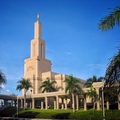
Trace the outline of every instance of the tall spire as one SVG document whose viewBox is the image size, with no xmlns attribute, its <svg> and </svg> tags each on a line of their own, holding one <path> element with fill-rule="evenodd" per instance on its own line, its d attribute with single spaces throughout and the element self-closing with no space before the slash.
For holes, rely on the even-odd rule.
<svg viewBox="0 0 120 120">
<path fill-rule="evenodd" d="M 40 14 L 38 12 L 37 17 L 37 21 L 40 21 Z"/>
<path fill-rule="evenodd" d="M 35 22 L 34 29 L 34 38 L 38 38 L 36 39 L 40 38 L 41 39 L 42 38 L 41 29 L 40 16 L 40 14 L 37 14 L 37 21 Z"/>
</svg>

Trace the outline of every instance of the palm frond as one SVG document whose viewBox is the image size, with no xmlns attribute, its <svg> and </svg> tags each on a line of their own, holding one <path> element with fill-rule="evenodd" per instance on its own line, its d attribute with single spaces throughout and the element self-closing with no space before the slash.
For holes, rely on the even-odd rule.
<svg viewBox="0 0 120 120">
<path fill-rule="evenodd" d="M 120 7 L 117 7 L 113 9 L 112 8 L 113 12 L 112 12 L 107 16 L 101 19 L 99 25 L 99 29 L 105 30 L 114 29 L 112 28 L 116 25 L 120 26 Z"/>
<path fill-rule="evenodd" d="M 52 86 L 57 83 L 56 82 L 55 80 L 51 81 L 50 80 L 49 78 L 45 78 L 47 79 L 43 82 L 42 83 L 40 87 L 39 86 L 39 90 L 42 89 L 43 89 L 42 92 L 46 92 L 44 91 L 48 92 L 52 92 L 57 90 Z"/>
<path fill-rule="evenodd" d="M 98 77 L 94 75 L 92 76 L 94 77 L 90 78 L 87 79 L 85 84 L 83 85 L 86 86 L 87 88 L 91 86 L 92 86 L 93 82 L 102 82 L 104 79 L 104 77 L 100 76 L 102 77 L 96 78 Z"/>
<path fill-rule="evenodd" d="M 0 86 L 2 84 L 6 84 L 7 82 L 5 74 L 0 70 Z"/>
<path fill-rule="evenodd" d="M 23 78 L 17 82 L 18 84 L 16 88 L 16 90 L 20 90 L 25 89 L 26 91 L 30 89 L 28 88 L 32 88 L 33 87 L 31 81 L 30 83 L 30 79 L 27 79 Z"/>
<path fill-rule="evenodd" d="M 82 90 L 79 84 L 80 82 L 80 80 L 76 78 L 71 75 L 67 77 L 64 81 L 65 82 L 67 86 L 66 86 L 65 90 L 66 94 L 68 92 L 70 94 L 77 92 L 75 91 L 81 92 Z"/>
</svg>

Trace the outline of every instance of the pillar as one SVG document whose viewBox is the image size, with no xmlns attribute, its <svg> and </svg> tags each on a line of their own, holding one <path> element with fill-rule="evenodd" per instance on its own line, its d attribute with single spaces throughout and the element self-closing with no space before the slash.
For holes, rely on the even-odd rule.
<svg viewBox="0 0 120 120">
<path fill-rule="evenodd" d="M 32 101 L 30 101 L 30 106 L 28 107 L 32 108 Z"/>
<path fill-rule="evenodd" d="M 109 110 L 109 100 L 108 102 L 107 100 L 106 105 L 107 110 Z"/>
<path fill-rule="evenodd" d="M 21 108 L 23 108 L 23 99 L 21 99 Z"/>
<path fill-rule="evenodd" d="M 11 100 L 11 106 L 13 106 L 13 100 Z"/>
<path fill-rule="evenodd" d="M 59 98 L 60 97 L 56 96 L 57 105 L 57 109 L 59 109 Z"/>
<path fill-rule="evenodd" d="M 18 101 L 14 100 L 15 106 L 16 107 L 18 103 L 16 102 Z"/>
<path fill-rule="evenodd" d="M 96 91 L 98 95 L 97 102 L 97 110 L 100 110 L 100 103 L 99 92 L 99 88 L 96 88 Z"/>
<path fill-rule="evenodd" d="M 61 108 L 62 107 L 61 109 L 64 109 L 64 100 L 65 99 L 61 98 L 62 104 Z"/>
<path fill-rule="evenodd" d="M 45 98 L 45 108 L 47 111 L 48 107 L 48 100 L 46 96 Z"/>
<path fill-rule="evenodd" d="M 54 98 L 54 109 L 56 109 L 56 98 Z"/>
<path fill-rule="evenodd" d="M 43 101 L 41 101 L 41 109 L 43 109 Z"/>
<path fill-rule="evenodd" d="M 67 110 L 67 98 L 65 98 L 65 110 Z"/>
<path fill-rule="evenodd" d="M 8 100 L 5 99 L 4 102 L 4 106 L 7 106 L 8 104 Z"/>
<path fill-rule="evenodd" d="M 80 107 L 84 106 L 83 105 L 83 99 L 81 97 L 80 102 Z"/>
<path fill-rule="evenodd" d="M 35 103 L 35 99 L 33 97 L 32 99 L 32 109 L 34 109 Z"/>
<path fill-rule="evenodd" d="M 18 98 L 17 103 L 17 107 L 20 108 L 20 100 Z"/>
<path fill-rule="evenodd" d="M 87 109 L 86 99 L 86 95 L 84 95 L 84 111 L 88 110 Z"/>
</svg>

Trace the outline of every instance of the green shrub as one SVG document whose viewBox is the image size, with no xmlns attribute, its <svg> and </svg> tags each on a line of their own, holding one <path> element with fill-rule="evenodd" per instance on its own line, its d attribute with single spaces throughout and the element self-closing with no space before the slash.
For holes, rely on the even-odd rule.
<svg viewBox="0 0 120 120">
<path fill-rule="evenodd" d="M 17 111 L 17 108 L 13 107 L 9 107 L 1 111 L 0 112 L 0 117 L 13 117 Z"/>
<path fill-rule="evenodd" d="M 69 118 L 70 119 L 74 119 L 87 120 L 103 120 L 102 114 L 101 111 L 93 111 L 95 112 L 91 111 L 82 111 L 80 112 L 79 110 L 78 112 L 72 113 L 71 114 Z"/>
<path fill-rule="evenodd" d="M 109 120 L 120 120 L 120 111 L 118 110 L 108 110 L 104 113 L 106 114 L 106 119 Z"/>
<path fill-rule="evenodd" d="M 46 110 L 36 109 L 25 109 L 27 110 L 20 109 L 19 112 L 18 117 L 21 118 L 33 118 L 48 119 L 70 119 L 85 120 L 103 120 L 103 115 L 102 111 L 93 111 L 92 109 L 87 111 L 80 110 L 73 113 L 72 110 L 54 110 L 50 109 Z M 105 113 L 106 117 L 105 120 L 120 120 L 120 111 L 118 110 L 106 110 Z M 2 111 L 0 111 L 0 117 L 11 117 L 16 116 L 17 110 L 17 109 L 13 107 L 8 107 L 10 108 L 5 109 Z"/>
<path fill-rule="evenodd" d="M 18 116 L 20 118 L 36 118 L 36 116 L 40 113 L 38 112 L 24 111 L 26 112 L 19 113 Z"/>
</svg>

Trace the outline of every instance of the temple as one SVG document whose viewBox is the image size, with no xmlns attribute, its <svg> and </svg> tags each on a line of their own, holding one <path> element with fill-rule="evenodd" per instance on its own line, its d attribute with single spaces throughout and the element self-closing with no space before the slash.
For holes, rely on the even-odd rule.
<svg viewBox="0 0 120 120">
<path fill-rule="evenodd" d="M 27 79 L 29 78 L 33 86 L 33 88 L 31 88 L 27 91 L 26 96 L 26 103 L 24 102 L 24 98 L 25 92 L 26 91 L 22 90 L 22 94 L 21 96 L 17 96 L 17 99 L 15 96 L 12 98 L 9 96 L 7 96 L 1 95 L 0 98 L 4 100 L 4 104 L 7 104 L 7 100 L 11 100 L 8 98 L 10 98 L 16 102 L 16 100 L 18 101 L 18 105 L 20 108 L 24 108 L 25 103 L 27 108 L 34 108 L 47 109 L 51 106 L 55 109 L 63 109 L 67 110 L 69 108 L 73 108 L 77 110 L 81 107 L 83 107 L 85 111 L 86 109 L 87 111 L 88 106 L 92 104 L 92 99 L 90 98 L 86 95 L 88 91 L 91 88 L 84 88 L 84 85 L 85 81 L 80 79 L 80 85 L 83 91 L 83 94 L 76 94 L 74 97 L 75 100 L 74 100 L 72 104 L 70 104 L 70 99 L 71 99 L 68 93 L 65 93 L 66 83 L 63 81 L 69 76 L 65 74 L 61 74 L 54 72 L 52 72 L 51 68 L 51 64 L 52 64 L 50 60 L 46 59 L 46 54 L 45 56 L 46 50 L 45 52 L 46 47 L 45 42 L 42 38 L 42 26 L 40 20 L 40 16 L 38 13 L 37 17 L 37 21 L 34 24 L 34 37 L 32 41 L 31 39 L 31 43 L 30 58 L 24 60 L 24 78 Z M 104 97 L 103 92 L 104 82 L 96 82 L 92 84 L 94 85 L 93 86 L 96 91 L 98 95 L 98 97 L 96 101 L 96 109 L 98 110 L 102 109 L 104 100 L 103 97 Z M 41 85 L 48 77 L 51 81 L 55 79 L 56 83 L 54 86 L 57 90 L 56 92 L 48 92 L 42 93 L 42 90 L 38 90 Z M 108 110 L 109 108 L 109 103 L 108 101 L 104 101 L 106 102 L 105 105 Z M 118 109 L 120 109 L 120 102 L 118 102 Z"/>
<path fill-rule="evenodd" d="M 27 107 L 31 108 L 40 107 L 42 110 L 43 108 L 48 109 L 48 106 L 54 106 L 54 109 L 58 109 L 63 108 L 61 109 L 66 109 L 69 107 L 73 107 L 71 106 L 70 105 L 70 99 L 69 95 L 65 93 L 65 89 L 66 85 L 64 81 L 66 79 L 67 75 L 65 74 L 60 74 L 51 71 L 51 61 L 47 59 L 46 60 L 45 51 L 46 47 L 45 46 L 45 42 L 42 38 L 42 26 L 40 20 L 40 16 L 38 13 L 37 17 L 37 21 L 34 24 L 34 38 L 35 39 L 31 40 L 31 47 L 30 58 L 24 60 L 24 78 L 28 79 L 28 78 L 30 79 L 33 86 L 28 92 L 27 90 L 27 96 L 26 94 L 27 99 L 26 101 Z M 42 91 L 38 89 L 40 87 L 42 82 L 46 80 L 46 78 L 49 78 L 51 81 L 54 80 L 58 83 L 53 87 L 57 88 L 58 91 L 56 92 L 42 93 Z M 89 98 L 86 99 L 85 94 L 83 95 L 76 95 L 75 100 L 76 98 L 76 102 L 74 101 L 76 105 L 76 109 L 79 109 L 79 104 L 81 104 L 84 108 L 86 111 L 87 107 L 87 102 L 89 102 L 92 100 Z M 24 102 L 24 95 L 25 93 L 23 89 L 22 94 L 22 96 L 18 98 L 21 99 L 21 109 L 23 106 Z M 80 85 L 83 89 L 85 93 L 85 90 L 87 93 L 87 88 L 83 88 L 84 86 L 85 81 L 83 80 L 81 80 Z M 100 109 L 99 106 L 99 102 L 98 105 L 98 109 Z"/>
<path fill-rule="evenodd" d="M 67 75 L 65 74 L 61 74 L 54 72 L 52 72 L 51 67 L 51 61 L 47 59 L 45 53 L 47 52 L 45 51 L 46 47 L 45 42 L 42 38 L 42 25 L 40 21 L 40 16 L 38 13 L 37 18 L 37 20 L 34 24 L 34 38 L 35 39 L 31 40 L 31 45 L 30 58 L 24 60 L 24 78 L 27 79 L 29 78 L 30 79 L 33 86 L 33 88 L 29 88 L 31 89 L 27 91 L 26 98 L 26 106 L 29 108 L 34 108 L 39 107 L 42 109 L 48 109 L 49 106 L 53 106 L 55 110 L 56 109 L 66 109 L 71 108 L 74 106 L 70 106 L 70 98 L 69 94 L 65 93 L 65 89 L 66 85 L 64 81 L 67 77 Z M 85 93 L 90 88 L 83 88 L 84 86 L 85 81 L 80 79 L 80 85 L 84 91 L 84 94 L 82 95 L 75 95 L 74 107 L 77 109 L 79 109 L 80 105 L 84 107 L 84 110 L 87 110 L 87 103 L 91 103 L 91 99 L 86 96 Z M 57 88 L 58 91 L 54 92 L 48 92 L 42 93 L 42 90 L 39 90 L 39 86 L 40 87 L 42 82 L 46 80 L 46 78 L 49 78 L 51 81 L 54 80 L 57 82 L 54 87 Z M 22 96 L 19 96 L 20 107 L 23 108 L 24 104 L 24 96 L 25 92 L 23 89 L 22 94 Z M 97 105 L 97 109 L 100 109 L 100 101 L 98 101 Z M 99 94 L 99 92 L 98 87 L 97 90 Z M 102 83 L 101 83 L 102 85 L 104 84 Z"/>
</svg>

